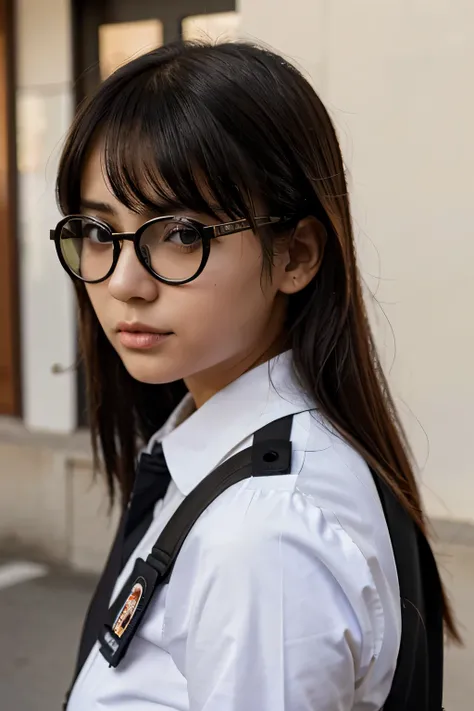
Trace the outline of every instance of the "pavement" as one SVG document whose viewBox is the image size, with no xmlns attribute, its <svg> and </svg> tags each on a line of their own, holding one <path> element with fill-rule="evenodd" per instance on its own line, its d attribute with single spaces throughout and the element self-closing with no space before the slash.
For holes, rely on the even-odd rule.
<svg viewBox="0 0 474 711">
<path fill-rule="evenodd" d="M 94 579 L 80 576 L 74 576 L 64 571 L 52 570 L 45 576 L 13 585 L 0 590 L 0 711 L 60 711 L 65 693 L 72 675 L 81 624 L 95 585 Z"/>
<path fill-rule="evenodd" d="M 72 575 L 68 572 L 15 563 L 0 559 L 0 711 L 59 711 L 73 670 L 76 646 L 83 617 L 95 584 L 94 578 Z M 460 622 L 465 642 L 464 649 L 451 648 L 447 650 L 445 707 L 447 711 L 469 711 L 474 705 L 474 587 L 474 547 L 446 546 L 438 553 L 443 575 L 452 595 L 453 605 Z"/>
</svg>

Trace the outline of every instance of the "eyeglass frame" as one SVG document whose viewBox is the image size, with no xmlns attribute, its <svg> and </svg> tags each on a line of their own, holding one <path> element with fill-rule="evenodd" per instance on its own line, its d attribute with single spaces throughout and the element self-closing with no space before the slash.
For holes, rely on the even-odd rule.
<svg viewBox="0 0 474 711">
<path fill-rule="evenodd" d="M 192 218 L 172 215 L 155 217 L 149 220 L 139 227 L 136 232 L 113 232 L 110 226 L 99 218 L 82 214 L 72 214 L 66 216 L 59 221 L 55 228 L 50 230 L 50 240 L 54 241 L 59 261 L 67 273 L 73 278 L 89 284 L 96 284 L 106 281 L 113 273 L 119 260 L 123 241 L 132 241 L 138 261 L 152 277 L 161 282 L 172 285 L 183 285 L 195 280 L 203 271 L 208 261 L 210 254 L 210 247 L 212 239 L 248 230 L 253 228 L 250 222 L 245 219 L 211 225 L 206 225 Z M 167 279 L 153 270 L 144 257 L 139 248 L 141 236 L 150 225 L 166 220 L 170 220 L 190 226 L 196 230 L 201 237 L 203 253 L 201 263 L 196 273 L 188 279 Z M 96 280 L 87 280 L 76 274 L 67 263 L 61 249 L 61 232 L 65 224 L 72 219 L 85 219 L 107 230 L 111 237 L 114 251 L 111 267 L 105 276 Z M 255 224 L 260 227 L 277 225 L 292 220 L 293 216 L 262 216 L 254 218 Z"/>
</svg>

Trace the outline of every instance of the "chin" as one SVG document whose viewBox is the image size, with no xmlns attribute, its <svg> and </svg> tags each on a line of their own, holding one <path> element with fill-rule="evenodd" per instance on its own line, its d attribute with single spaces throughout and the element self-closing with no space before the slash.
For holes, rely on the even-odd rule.
<svg viewBox="0 0 474 711">
<path fill-rule="evenodd" d="M 119 353 L 124 366 L 133 379 L 143 383 L 153 385 L 167 384 L 181 379 L 182 377 L 180 370 L 172 360 L 158 355 L 149 353 L 147 354 Z"/>
</svg>

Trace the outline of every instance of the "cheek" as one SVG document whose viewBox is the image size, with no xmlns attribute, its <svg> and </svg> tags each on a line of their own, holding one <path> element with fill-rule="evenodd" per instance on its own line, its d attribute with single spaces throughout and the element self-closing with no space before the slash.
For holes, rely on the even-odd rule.
<svg viewBox="0 0 474 711">
<path fill-rule="evenodd" d="M 262 272 L 262 255 L 258 244 L 258 249 L 233 250 L 233 255 L 216 255 L 215 260 L 210 261 L 203 274 L 198 278 L 189 291 L 189 301 L 193 316 L 187 313 L 188 333 L 194 335 L 206 332 L 208 337 L 219 340 L 230 339 L 235 335 L 241 337 L 244 330 L 246 337 L 259 330 L 271 311 L 276 291 L 267 277 Z"/>
<path fill-rule="evenodd" d="M 100 323 L 106 332 L 107 331 L 106 324 L 106 315 L 108 311 L 109 293 L 105 282 L 97 284 L 85 284 L 86 291 L 87 293 L 93 309 Z"/>
</svg>

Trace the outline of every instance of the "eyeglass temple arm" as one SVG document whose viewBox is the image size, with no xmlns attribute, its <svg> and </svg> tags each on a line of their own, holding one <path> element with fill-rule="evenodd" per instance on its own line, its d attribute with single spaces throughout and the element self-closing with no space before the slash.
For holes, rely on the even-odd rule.
<svg viewBox="0 0 474 711">
<path fill-rule="evenodd" d="M 213 237 L 219 237 L 225 235 L 233 234 L 240 231 L 246 230 L 251 228 L 251 225 L 247 219 L 240 220 L 222 224 L 223 225 L 212 225 L 205 228 L 207 230 L 211 231 Z M 255 223 L 260 226 L 275 224 L 289 219 L 289 217 L 275 217 L 270 216 L 266 217 L 255 217 Z"/>
</svg>

